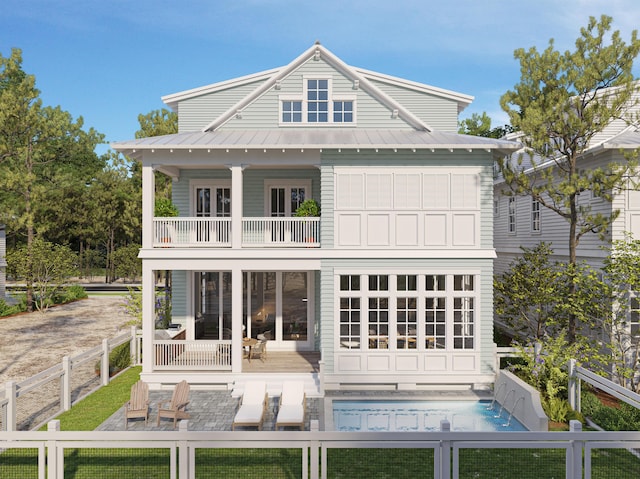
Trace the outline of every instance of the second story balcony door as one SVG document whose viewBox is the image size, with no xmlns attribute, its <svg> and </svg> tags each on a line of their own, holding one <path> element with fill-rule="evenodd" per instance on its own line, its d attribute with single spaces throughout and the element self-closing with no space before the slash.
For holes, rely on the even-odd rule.
<svg viewBox="0 0 640 479">
<path fill-rule="evenodd" d="M 265 202 L 266 216 L 274 218 L 281 218 L 292 217 L 302 202 L 308 197 L 310 198 L 310 184 L 306 181 L 297 181 L 293 180 L 270 183 L 266 185 L 267 198 Z M 276 222 L 271 225 L 271 241 L 281 243 L 295 241 L 299 239 L 295 237 L 296 233 L 292 229 L 291 224 L 287 222 Z"/>
<path fill-rule="evenodd" d="M 231 189 L 229 183 L 209 182 L 192 183 L 192 216 L 199 218 L 209 218 L 214 217 L 223 218 L 227 218 L 231 216 Z M 196 242 L 229 242 L 229 233 L 228 228 L 211 228 L 214 223 L 206 222 L 198 223 L 198 227 L 196 233 Z"/>
</svg>

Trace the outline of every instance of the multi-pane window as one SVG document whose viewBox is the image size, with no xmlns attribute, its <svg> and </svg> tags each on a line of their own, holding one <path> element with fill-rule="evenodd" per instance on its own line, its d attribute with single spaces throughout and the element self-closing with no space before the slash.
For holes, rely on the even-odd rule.
<svg viewBox="0 0 640 479">
<path fill-rule="evenodd" d="M 342 92 L 334 97 L 332 89 L 332 80 L 328 78 L 304 78 L 303 93 L 298 96 L 286 95 L 280 97 L 281 116 L 280 121 L 284 124 L 316 124 L 320 123 L 329 124 L 350 124 L 355 123 L 356 96 L 349 92 Z"/>
<path fill-rule="evenodd" d="M 360 275 L 340 275 L 340 296 L 339 300 L 340 314 L 340 329 L 339 333 L 340 339 L 340 347 L 346 349 L 360 349 L 361 331 L 361 298 L 357 296 L 349 296 L 350 292 L 360 292 Z"/>
<path fill-rule="evenodd" d="M 508 232 L 512 234 L 516 233 L 516 197 L 510 197 L 508 203 Z"/>
<path fill-rule="evenodd" d="M 472 349 L 474 346 L 474 297 L 465 295 L 465 293 L 474 291 L 474 275 L 453 275 L 454 287 L 453 310 L 453 345 L 454 349 Z"/>
<path fill-rule="evenodd" d="M 333 101 L 333 119 L 334 123 L 349 123 L 353 122 L 353 101 Z"/>
<path fill-rule="evenodd" d="M 302 120 L 302 101 L 282 101 L 282 122 L 287 123 L 300 123 Z"/>
<path fill-rule="evenodd" d="M 396 303 L 396 314 L 397 346 L 400 349 L 417 349 L 417 319 L 418 299 L 415 292 L 411 296 L 410 293 L 417 291 L 417 275 L 397 275 L 396 282 L 396 288 L 398 292 L 398 297 Z"/>
<path fill-rule="evenodd" d="M 540 202 L 532 197 L 531 212 L 531 228 L 532 232 L 541 232 Z"/>
<path fill-rule="evenodd" d="M 389 297 L 370 297 L 368 301 L 368 307 L 369 349 L 388 349 L 389 325 Z"/>
<path fill-rule="evenodd" d="M 427 297 L 425 301 L 425 349 L 444 349 L 446 346 L 446 297 Z"/>
<path fill-rule="evenodd" d="M 329 121 L 329 101 L 328 80 L 316 79 L 312 80 L 307 80 L 307 121 L 310 123 L 324 123 Z"/>
</svg>

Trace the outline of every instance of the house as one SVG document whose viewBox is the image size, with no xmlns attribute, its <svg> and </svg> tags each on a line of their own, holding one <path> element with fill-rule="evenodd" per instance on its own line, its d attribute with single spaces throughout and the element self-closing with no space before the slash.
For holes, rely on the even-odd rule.
<svg viewBox="0 0 640 479">
<path fill-rule="evenodd" d="M 509 190 L 502 177 L 497 174 L 494 184 L 494 243 L 497 255 L 495 271 L 498 275 L 507 272 L 512 264 L 522 253 L 521 247 L 530 249 L 542 242 L 550 243 L 553 251 L 552 261 L 566 262 L 569 257 L 569 223 L 554 212 L 544 207 L 533 196 L 509 196 L 504 194 Z M 640 240 L 640 191 L 636 187 L 637 178 L 629 178 L 623 188 L 612 192 L 613 201 L 609 202 L 587 190 L 578 195 L 578 207 L 590 209 L 594 213 L 601 213 L 607 217 L 619 210 L 619 215 L 612 223 L 603 240 L 593 231 L 581 237 L 576 253 L 578 262 L 583 262 L 596 269 L 602 268 L 613 241 L 626 239 L 630 236 Z M 609 164 L 625 162 L 625 155 L 632 155 L 640 146 L 640 127 L 636 124 L 619 117 L 604 128 L 602 132 L 595 136 L 578 160 L 579 170 L 586 171 L 598 168 L 606 169 Z M 636 297 L 631 304 L 631 314 L 627 325 L 629 332 L 635 335 L 640 331 L 640 301 Z M 525 171 L 533 175 L 529 154 L 524 148 L 512 155 L 512 159 L 522 158 Z M 535 158 L 539 168 L 554 168 L 554 162 L 550 160 L 545 163 L 539 158 Z M 626 111 L 629 118 L 636 118 L 639 107 L 636 103 Z M 520 139 L 523 134 L 518 132 L 506 136 L 512 139 Z"/>
<path fill-rule="evenodd" d="M 493 240 L 492 167 L 495 158 L 516 150 L 516 143 L 457 134 L 458 114 L 473 100 L 470 96 L 350 66 L 317 42 L 286 66 L 166 96 L 162 100 L 179 115 L 178 134 L 119 142 L 113 148 L 141 162 L 143 183 L 143 379 L 156 387 L 186 379 L 196 387 L 232 387 L 251 377 L 257 359 L 244 359 L 245 338 L 268 338 L 266 367 L 280 355 L 295 354 L 320 357 L 315 372 L 304 375 L 314 392 L 355 387 L 408 389 L 450 386 L 484 386 L 494 381 L 494 353 L 492 311 Z M 172 271 L 172 328 L 159 334 L 155 329 L 155 271 Z M 170 175 L 174 202 L 181 214 L 174 218 L 154 218 L 154 174 Z M 293 216 L 306 199 L 315 199 L 321 206 L 321 217 Z M 272 384 L 295 374 L 286 372 L 260 372 Z"/>
</svg>

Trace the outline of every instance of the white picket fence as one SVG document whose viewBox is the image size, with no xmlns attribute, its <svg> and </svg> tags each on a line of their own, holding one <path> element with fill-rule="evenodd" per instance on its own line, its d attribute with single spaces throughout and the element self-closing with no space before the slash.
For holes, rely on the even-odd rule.
<svg viewBox="0 0 640 479">
<path fill-rule="evenodd" d="M 61 412 L 68 410 L 79 401 L 100 387 L 108 384 L 110 380 L 109 361 L 109 353 L 118 346 L 129 341 L 133 364 L 140 364 L 141 352 L 141 339 L 135 326 L 129 331 L 111 339 L 104 339 L 100 345 L 73 357 L 64 356 L 62 362 L 20 382 L 8 381 L 0 392 L 0 431 L 12 431 L 36 429 Z"/>
<path fill-rule="evenodd" d="M 640 461 L 632 457 L 627 463 L 628 475 L 609 475 L 608 471 L 618 470 L 619 450 L 640 447 L 640 432 L 582 432 L 580 422 L 572 421 L 570 432 L 450 432 L 448 421 L 442 421 L 440 432 L 351 432 L 319 431 L 317 421 L 312 422 L 311 431 L 215 431 L 188 431 L 188 421 L 182 421 L 178 431 L 101 431 L 81 432 L 59 431 L 59 421 L 51 421 L 47 432 L 0 432 L 0 449 L 29 456 L 29 464 L 7 466 L 6 471 L 12 477 L 24 477 L 27 468 L 36 469 L 39 479 L 63 479 L 65 475 L 65 461 L 69 461 L 68 470 L 75 474 L 77 468 L 92 467 L 92 473 L 103 477 L 136 478 L 145 476 L 145 467 L 172 479 L 201 477 L 217 466 L 208 454 L 218 449 L 246 450 L 236 457 L 242 466 L 251 461 L 252 450 L 268 448 L 274 450 L 273 458 L 279 457 L 277 451 L 286 449 L 282 461 L 288 477 L 315 479 L 331 477 L 370 477 L 367 472 L 356 470 L 336 472 L 332 463 L 332 451 L 348 448 L 352 457 L 380 454 L 383 449 L 406 449 L 427 451 L 422 477 L 445 479 L 464 477 L 490 477 L 483 475 L 494 468 L 481 453 L 483 449 L 500 450 L 501 462 L 517 456 L 521 465 L 525 454 L 528 467 L 514 469 L 508 477 L 523 479 L 549 477 L 546 470 L 563 471 L 566 479 L 591 479 L 594 468 L 607 471 L 606 477 L 636 477 Z M 272 477 L 266 473 L 264 463 L 255 463 L 255 477 Z M 233 477 L 224 474 L 231 466 L 226 463 L 220 465 L 222 477 Z M 300 461 L 292 461 L 291 450 L 298 450 Z M 399 469 L 393 477 L 409 477 Z M 127 467 L 118 469 L 121 461 L 127 461 Z M 134 459 L 127 459 L 127 451 L 132 451 Z M 82 460 L 89 448 L 91 457 Z M 99 471 L 96 464 L 102 465 Z"/>
</svg>

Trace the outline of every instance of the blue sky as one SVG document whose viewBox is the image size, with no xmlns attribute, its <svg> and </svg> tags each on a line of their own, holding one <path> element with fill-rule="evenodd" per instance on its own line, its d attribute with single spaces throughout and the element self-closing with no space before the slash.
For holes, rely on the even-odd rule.
<svg viewBox="0 0 640 479">
<path fill-rule="evenodd" d="M 332 0 L 126 0 L 3 0 L 0 12 L 0 54 L 8 57 L 13 46 L 23 50 L 23 69 L 35 76 L 44 104 L 62 107 L 75 117 L 83 116 L 86 124 L 106 135 L 107 142 L 131 139 L 138 128 L 137 115 L 164 107 L 161 96 L 288 64 L 317 40 L 348 64 L 474 96 L 474 102 L 462 113 L 461 119 L 486 110 L 497 125 L 507 122 L 498 98 L 520 80 L 519 65 L 513 57 L 514 49 L 536 46 L 541 51 L 552 37 L 558 49 L 572 49 L 581 27 L 586 26 L 589 16 L 611 15 L 624 40 L 628 42 L 633 28 L 640 26 L 640 5 L 637 0 Z"/>
</svg>

